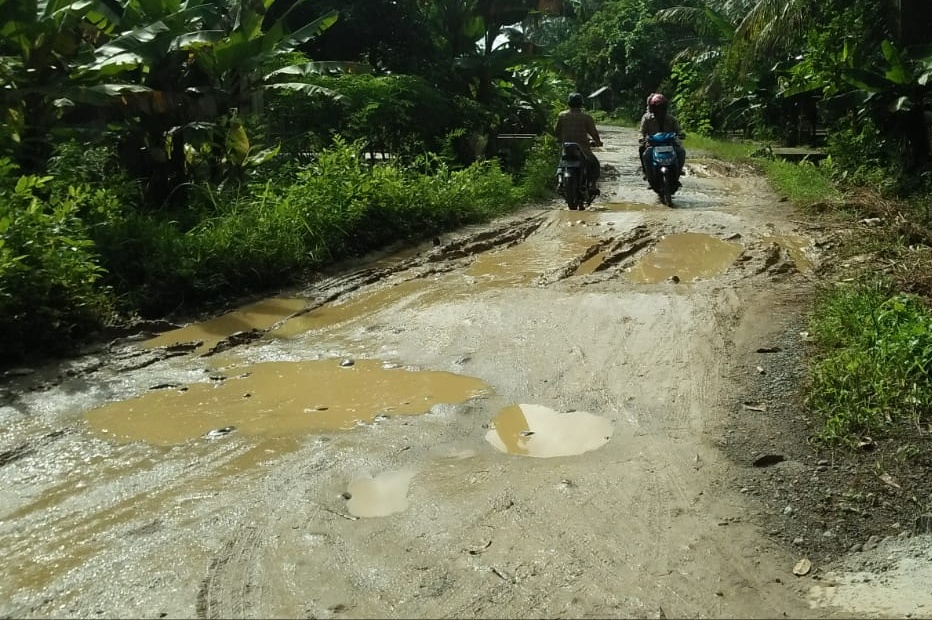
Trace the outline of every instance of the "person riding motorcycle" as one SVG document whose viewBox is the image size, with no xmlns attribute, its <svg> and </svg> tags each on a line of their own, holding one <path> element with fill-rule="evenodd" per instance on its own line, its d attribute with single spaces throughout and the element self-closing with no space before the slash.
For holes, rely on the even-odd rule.
<svg viewBox="0 0 932 620">
<path fill-rule="evenodd" d="M 590 149 L 590 135 L 596 146 L 602 146 L 602 142 L 598 132 L 593 117 L 582 110 L 584 102 L 583 97 L 580 93 L 574 92 L 569 95 L 567 102 L 569 109 L 560 112 L 555 126 L 554 133 L 560 143 L 571 142 L 577 143 L 585 156 L 587 161 L 587 174 L 590 190 L 593 195 L 600 193 L 595 184 L 600 175 L 600 163 Z"/>
<path fill-rule="evenodd" d="M 667 98 L 662 93 L 652 93 L 647 100 L 647 110 L 642 117 L 640 122 L 639 157 L 641 161 L 643 176 L 652 185 L 653 180 L 649 178 L 652 171 L 651 161 L 652 149 L 647 142 L 647 137 L 656 133 L 674 133 L 681 138 L 685 136 L 675 116 L 668 113 L 669 105 Z M 678 176 L 682 175 L 686 154 L 685 150 L 678 141 L 675 150 L 679 167 Z"/>
</svg>

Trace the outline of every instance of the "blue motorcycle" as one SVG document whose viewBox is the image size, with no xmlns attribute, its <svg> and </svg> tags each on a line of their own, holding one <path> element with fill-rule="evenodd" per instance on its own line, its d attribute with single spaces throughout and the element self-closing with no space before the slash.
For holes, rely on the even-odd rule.
<svg viewBox="0 0 932 620">
<path fill-rule="evenodd" d="M 672 196 L 680 187 L 679 179 L 682 162 L 678 161 L 677 153 L 678 139 L 684 136 L 671 132 L 650 134 L 646 139 L 646 145 L 651 148 L 651 170 L 646 171 L 651 187 L 659 196 L 664 205 L 672 207 Z"/>
</svg>

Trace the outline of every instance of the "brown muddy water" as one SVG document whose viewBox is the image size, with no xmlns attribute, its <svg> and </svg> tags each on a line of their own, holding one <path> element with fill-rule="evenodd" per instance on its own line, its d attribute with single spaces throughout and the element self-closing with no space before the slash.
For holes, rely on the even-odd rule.
<svg viewBox="0 0 932 620">
<path fill-rule="evenodd" d="M 478 379 L 445 372 L 417 371 L 386 367 L 377 360 L 347 360 L 343 366 L 340 360 L 317 360 L 302 362 L 268 362 L 251 365 L 227 379 L 151 391 L 136 399 L 108 404 L 87 413 L 87 420 L 103 437 L 121 442 L 141 440 L 160 445 L 177 444 L 199 436 L 220 437 L 234 430 L 252 436 L 287 436 L 311 432 L 347 430 L 381 416 L 422 414 L 438 403 L 458 403 L 488 392 L 488 386 Z"/>
<path fill-rule="evenodd" d="M 636 283 L 658 283 L 675 276 L 681 281 L 688 282 L 717 275 L 725 271 L 741 253 L 742 248 L 740 244 L 724 241 L 707 234 L 686 232 L 664 236 L 651 251 L 633 266 L 627 274 L 629 280 Z"/>
</svg>

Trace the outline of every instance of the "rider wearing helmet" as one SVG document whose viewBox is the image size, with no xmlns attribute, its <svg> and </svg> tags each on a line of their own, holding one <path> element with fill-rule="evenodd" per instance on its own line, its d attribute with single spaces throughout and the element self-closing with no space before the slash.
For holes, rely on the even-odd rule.
<svg viewBox="0 0 932 620">
<path fill-rule="evenodd" d="M 583 97 L 580 93 L 574 92 L 569 95 L 567 103 L 569 109 L 563 111 L 559 114 L 554 133 L 560 142 L 574 142 L 578 144 L 588 160 L 588 177 L 590 189 L 597 194 L 596 182 L 600 175 L 600 163 L 591 151 L 589 138 L 591 136 L 596 146 L 603 146 L 592 116 L 582 110 L 584 102 Z"/>
<path fill-rule="evenodd" d="M 651 147 L 646 145 L 646 137 L 655 133 L 672 132 L 682 137 L 684 135 L 675 116 L 668 113 L 669 105 L 667 98 L 662 93 L 652 93 L 647 100 L 647 110 L 641 118 L 640 125 L 639 153 L 645 180 L 650 169 Z M 678 142 L 675 148 L 681 174 L 684 165 L 686 153 L 683 147 Z"/>
</svg>

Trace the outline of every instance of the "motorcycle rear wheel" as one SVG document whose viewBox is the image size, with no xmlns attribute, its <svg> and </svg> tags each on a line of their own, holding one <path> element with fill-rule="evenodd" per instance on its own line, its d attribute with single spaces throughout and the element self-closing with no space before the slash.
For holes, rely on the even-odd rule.
<svg viewBox="0 0 932 620">
<path fill-rule="evenodd" d="M 570 210 L 577 210 L 581 206 L 580 187 L 580 176 L 576 171 L 568 175 L 565 180 L 565 193 L 568 206 Z"/>
</svg>

